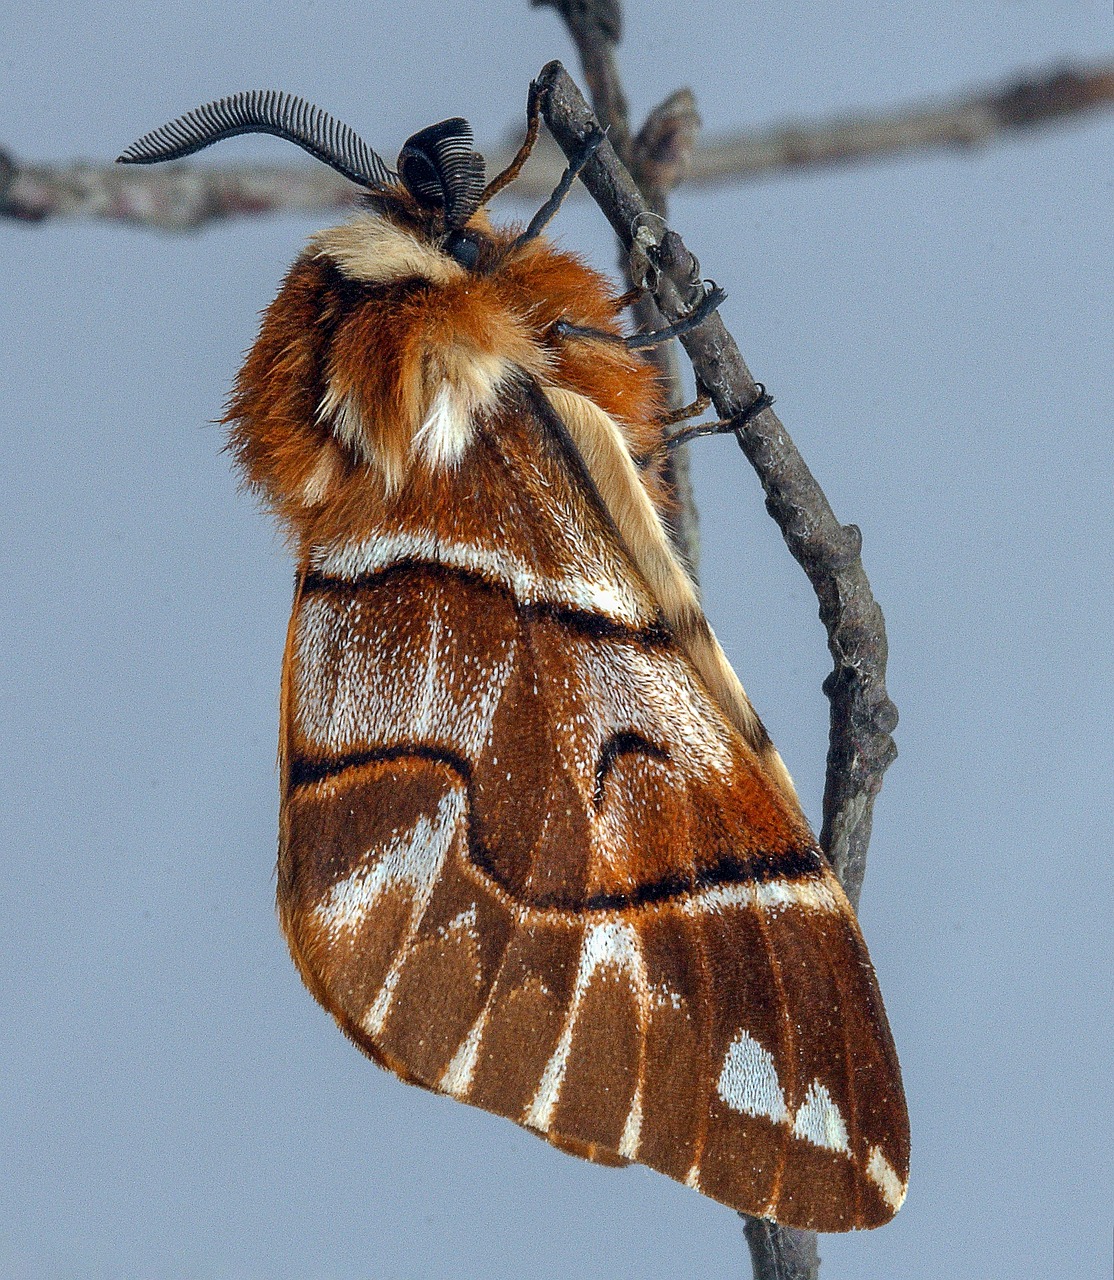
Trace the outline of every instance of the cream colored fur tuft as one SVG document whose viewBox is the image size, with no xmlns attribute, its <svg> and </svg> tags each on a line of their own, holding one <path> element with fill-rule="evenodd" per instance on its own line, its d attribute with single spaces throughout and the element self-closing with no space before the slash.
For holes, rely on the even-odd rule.
<svg viewBox="0 0 1114 1280">
<path fill-rule="evenodd" d="M 419 277 L 439 285 L 456 283 L 468 276 L 465 268 L 432 245 L 421 240 L 389 220 L 371 213 L 363 213 L 342 225 L 319 232 L 309 240 L 311 251 L 334 262 L 343 274 L 351 280 L 377 284 Z"/>
<path fill-rule="evenodd" d="M 424 458 L 432 469 L 451 469 L 457 466 L 474 437 L 473 419 L 464 397 L 454 393 L 452 385 L 447 381 L 442 381 L 432 400 L 426 418 L 413 437 L 412 450 Z"/>
<path fill-rule="evenodd" d="M 326 500 L 330 488 L 342 469 L 342 458 L 335 445 L 327 441 L 320 451 L 317 460 L 305 481 L 302 488 L 302 494 L 305 504 L 310 507 L 319 506 Z"/>
<path fill-rule="evenodd" d="M 767 773 L 795 806 L 800 806 L 792 780 L 704 616 L 694 588 L 676 556 L 628 450 L 619 424 L 589 398 L 566 389 L 546 384 L 543 389 L 550 404 L 569 431 L 635 563 L 649 585 L 675 635 L 718 704 L 758 756 Z"/>
</svg>

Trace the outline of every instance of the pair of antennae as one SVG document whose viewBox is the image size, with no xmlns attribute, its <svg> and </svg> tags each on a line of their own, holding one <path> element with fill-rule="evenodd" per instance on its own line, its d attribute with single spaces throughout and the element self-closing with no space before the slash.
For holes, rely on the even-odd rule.
<svg viewBox="0 0 1114 1280">
<path fill-rule="evenodd" d="M 473 133 L 467 121 L 456 116 L 414 134 L 402 147 L 395 171 L 349 127 L 300 97 L 272 90 L 254 90 L 235 94 L 204 105 L 147 134 L 126 149 L 118 159 L 122 163 L 148 164 L 179 159 L 227 138 L 248 133 L 269 133 L 294 143 L 351 180 L 369 190 L 401 182 L 423 206 L 443 209 L 449 230 L 463 227 L 483 202 L 485 190 L 485 166 L 483 157 L 472 149 Z"/>
</svg>

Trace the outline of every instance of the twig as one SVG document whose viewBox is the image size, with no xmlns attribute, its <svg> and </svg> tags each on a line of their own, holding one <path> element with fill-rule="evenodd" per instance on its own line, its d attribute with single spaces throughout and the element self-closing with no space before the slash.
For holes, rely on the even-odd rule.
<svg viewBox="0 0 1114 1280">
<path fill-rule="evenodd" d="M 693 94 L 686 88 L 670 94 L 648 117 L 631 144 L 631 173 L 653 212 L 663 219 L 667 213 L 668 196 L 688 172 L 700 122 Z M 691 476 L 689 449 L 683 445 L 671 451 L 664 470 L 676 504 L 670 527 L 671 537 L 695 580 L 699 565 L 699 520 Z M 671 342 L 652 351 L 651 358 L 659 369 L 670 409 L 678 409 L 686 399 L 676 343 Z M 641 332 L 659 331 L 666 322 L 651 294 L 647 294 L 635 305 L 634 316 Z M 629 254 L 623 245 L 622 262 L 628 281 L 632 283 Z"/>
<path fill-rule="evenodd" d="M 1114 65 L 1104 64 L 1089 68 L 1064 67 L 1020 79 L 1001 89 L 979 90 L 952 103 L 772 129 L 756 133 L 742 132 L 694 145 L 683 181 L 690 185 L 710 186 L 765 177 L 774 173 L 909 151 L 925 155 L 942 146 L 983 146 L 1029 128 L 1054 124 L 1114 104 Z M 22 163 L 0 149 L 0 216 L 29 223 L 54 218 L 98 218 L 174 230 L 192 229 L 227 216 L 296 212 L 323 213 L 349 206 L 357 193 L 344 179 L 330 171 L 301 165 L 182 166 L 122 172 L 118 166 L 87 163 L 56 164 Z M 564 159 L 541 148 L 525 173 L 506 193 L 534 205 L 553 189 Z M 502 147 L 489 157 L 492 173 L 510 160 L 514 148 Z"/>
<path fill-rule="evenodd" d="M 766 1219 L 744 1217 L 744 1233 L 751 1252 L 754 1280 L 817 1280 L 820 1260 L 816 1233 L 781 1226 Z"/>
<path fill-rule="evenodd" d="M 618 71 L 614 50 L 622 39 L 622 17 L 620 0 L 530 0 L 533 7 L 552 7 L 560 14 L 576 46 L 597 121 L 608 130 L 612 145 L 624 164 L 630 165 L 631 140 L 628 105 Z"/>
<path fill-rule="evenodd" d="M 314 212 L 350 208 L 359 189 L 346 179 L 324 166 L 207 166 L 182 164 L 151 171 L 116 165 L 20 166 L 0 151 L 0 215 L 28 223 L 52 218 L 91 217 L 175 231 L 193 230 L 227 217 L 301 211 Z"/>
<path fill-rule="evenodd" d="M 691 171 L 701 123 L 692 91 L 686 88 L 673 93 L 652 110 L 633 142 L 630 169 L 649 205 L 664 216 L 668 195 L 685 180 Z"/>
<path fill-rule="evenodd" d="M 941 147 L 970 147 L 987 144 L 1015 133 L 1114 105 L 1114 63 L 1088 68 L 1064 66 L 1016 80 L 997 90 L 980 90 L 950 102 L 900 109 L 881 115 L 863 114 L 819 125 L 781 126 L 758 134 L 732 136 L 705 143 L 695 152 L 688 183 L 707 186 L 721 181 L 727 175 L 749 179 L 791 169 L 806 168 L 915 150 L 925 152 Z"/>
<path fill-rule="evenodd" d="M 740 443 L 763 483 L 770 512 L 816 591 L 835 666 L 824 687 L 833 705 L 833 736 L 821 839 L 853 902 L 857 901 L 865 849 L 863 822 L 894 752 L 891 736 L 896 714 L 884 690 L 885 644 L 883 623 L 860 561 L 861 536 L 857 527 L 841 525 L 776 414 L 769 407 L 742 428 Z M 657 278 L 653 292 L 663 315 L 672 323 L 688 315 L 704 294 L 700 268 L 677 233 L 663 229 L 606 140 L 583 170 L 582 179 L 625 246 L 651 259 Z M 722 418 L 739 417 L 756 396 L 756 384 L 718 313 L 681 337 L 698 380 Z M 564 151 L 571 154 L 587 135 L 592 118 L 589 108 L 560 63 L 550 63 L 541 73 L 544 119 Z M 853 765 L 854 782 L 847 790 L 832 789 L 832 772 L 841 770 L 847 761 Z"/>
<path fill-rule="evenodd" d="M 766 492 L 767 507 L 816 592 L 835 667 L 823 685 L 832 705 L 821 842 L 852 903 L 857 903 L 863 875 L 874 800 L 895 750 L 891 735 L 897 714 L 885 691 L 886 642 L 882 614 L 873 597 L 859 555 L 861 539 L 856 527 L 839 525 L 825 497 L 776 415 L 768 408 L 747 421 L 737 435 Z M 659 309 L 670 322 L 689 314 L 704 292 L 699 265 L 675 232 L 664 230 L 611 147 L 605 142 L 582 172 L 582 180 L 627 249 L 645 263 Z M 700 386 L 707 390 L 721 418 L 737 418 L 756 398 L 756 384 L 718 314 L 681 337 Z M 593 123 L 587 104 L 560 63 L 550 63 L 540 74 L 543 118 L 566 155 L 574 155 Z M 810 1234 L 768 1225 L 747 1230 L 756 1277 L 787 1277 L 785 1258 L 803 1260 L 796 1274 L 811 1280 L 819 1268 Z"/>
<path fill-rule="evenodd" d="M 607 130 L 612 146 L 657 215 L 665 216 L 668 193 L 687 171 L 700 122 L 690 90 L 675 92 L 653 111 L 636 138 L 632 138 L 627 101 L 614 53 L 621 37 L 621 0 L 530 0 L 537 7 L 553 7 L 562 17 L 576 46 L 597 122 Z M 664 478 L 674 497 L 675 510 L 670 529 L 671 539 L 695 579 L 699 553 L 698 515 L 691 480 L 688 451 L 683 447 L 674 450 L 664 463 Z M 672 410 L 685 401 L 676 346 L 670 342 L 657 347 L 646 357 L 657 367 L 664 400 Z M 634 306 L 633 315 L 639 332 L 660 330 L 666 325 L 651 294 L 645 293 Z M 621 253 L 621 268 L 630 284 L 630 258 L 624 246 Z"/>
</svg>

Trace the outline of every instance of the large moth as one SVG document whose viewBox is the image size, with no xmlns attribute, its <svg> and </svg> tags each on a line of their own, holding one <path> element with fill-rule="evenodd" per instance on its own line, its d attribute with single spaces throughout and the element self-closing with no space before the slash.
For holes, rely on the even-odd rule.
<svg viewBox="0 0 1114 1280">
<path fill-rule="evenodd" d="M 527 140 L 511 168 L 488 185 L 466 121 L 454 118 L 413 135 L 393 171 L 347 127 L 289 95 L 254 91 L 207 105 L 140 139 L 121 159 L 144 163 L 177 158 L 239 132 L 273 132 L 301 146 L 363 186 L 362 209 L 346 224 L 317 234 L 289 272 L 239 376 L 228 411 L 233 448 L 244 475 L 288 529 L 297 559 L 296 590 L 282 673 L 278 906 L 283 929 L 305 984 L 360 1049 L 402 1078 L 510 1118 L 565 1150 L 601 1163 L 641 1162 L 745 1213 L 827 1232 L 887 1222 L 905 1198 L 909 1130 L 899 1069 L 876 981 L 855 916 L 807 825 L 788 774 L 713 634 L 667 536 L 668 501 L 652 460 L 660 454 L 664 416 L 652 367 L 621 337 L 624 297 L 541 233 L 576 173 L 576 165 L 527 229 L 494 227 L 484 206 L 524 163 L 538 126 L 533 96 Z"/>
</svg>

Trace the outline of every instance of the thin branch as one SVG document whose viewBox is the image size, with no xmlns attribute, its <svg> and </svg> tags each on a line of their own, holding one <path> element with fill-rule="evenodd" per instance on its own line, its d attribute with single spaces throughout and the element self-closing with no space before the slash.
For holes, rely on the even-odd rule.
<svg viewBox="0 0 1114 1280">
<path fill-rule="evenodd" d="M 895 756 L 891 735 L 897 715 L 884 689 L 886 648 L 882 615 L 872 595 L 860 558 L 861 536 L 857 527 L 838 523 L 826 498 L 773 409 L 765 409 L 742 428 L 740 444 L 763 484 L 769 510 L 816 591 L 835 666 L 824 687 L 832 703 L 832 734 L 821 840 L 853 903 L 857 902 L 869 833 L 869 813 L 884 770 Z M 656 279 L 653 291 L 659 308 L 670 323 L 686 317 L 705 293 L 700 268 L 677 233 L 663 228 L 606 140 L 583 170 L 582 180 L 625 246 L 648 262 Z M 758 395 L 755 381 L 718 313 L 681 337 L 698 379 L 722 419 L 740 416 Z M 587 135 L 593 117 L 582 96 L 559 62 L 550 64 L 542 71 L 543 117 L 563 150 L 571 155 Z M 833 777 L 851 766 L 846 786 L 839 786 Z"/>
<path fill-rule="evenodd" d="M 607 130 L 613 147 L 625 164 L 630 165 L 631 138 L 628 105 L 618 71 L 615 50 L 622 38 L 622 17 L 620 0 L 530 0 L 533 7 L 552 7 L 560 14 L 577 48 L 596 119 Z"/>
<path fill-rule="evenodd" d="M 217 167 L 176 164 L 157 169 L 139 169 L 117 165 L 18 166 L 0 152 L 0 215 L 27 223 L 39 222 L 48 218 L 91 217 L 172 231 L 193 230 L 228 217 L 293 212 L 323 212 L 351 208 L 359 189 L 342 176 L 323 166 L 238 165 Z"/>
<path fill-rule="evenodd" d="M 621 0 L 530 0 L 537 7 L 552 7 L 560 14 L 577 49 L 597 122 L 606 129 L 612 145 L 655 212 L 664 217 L 668 193 L 688 168 L 699 124 L 694 101 L 688 89 L 673 94 L 653 111 L 636 138 L 632 137 L 628 107 L 615 53 L 622 34 Z M 671 538 L 695 579 L 699 552 L 699 528 L 687 450 L 683 447 L 672 451 L 664 466 L 664 478 L 675 499 L 675 514 L 670 527 Z M 657 368 L 664 401 L 671 408 L 678 408 L 685 400 L 677 351 L 673 342 L 657 347 L 646 356 Z M 643 332 L 660 330 L 665 324 L 651 294 L 646 293 L 634 304 L 633 315 L 638 329 Z M 628 283 L 632 283 L 629 254 L 622 248 L 620 264 Z"/>
<path fill-rule="evenodd" d="M 631 173 L 651 209 L 663 219 L 668 212 L 668 197 L 690 168 L 700 122 L 691 90 L 683 89 L 673 93 L 650 114 L 630 146 Z M 675 512 L 670 523 L 671 538 L 695 580 L 699 566 L 699 520 L 691 476 L 689 448 L 682 445 L 671 452 L 663 472 L 675 499 Z M 678 409 L 686 400 L 677 346 L 672 342 L 655 349 L 650 357 L 659 369 L 669 408 Z M 651 295 L 647 294 L 634 306 L 634 317 L 641 332 L 659 331 L 666 323 Z M 628 250 L 623 245 L 622 262 L 628 283 L 633 283 Z"/>
<path fill-rule="evenodd" d="M 744 1232 L 752 1258 L 754 1280 L 814 1280 L 818 1277 L 820 1260 L 816 1233 L 781 1226 L 769 1220 L 744 1216 Z"/>
<path fill-rule="evenodd" d="M 652 110 L 633 142 L 630 169 L 649 205 L 664 216 L 668 195 L 688 177 L 692 170 L 701 123 L 693 93 L 685 88 L 673 93 Z"/>
<path fill-rule="evenodd" d="M 767 507 L 816 592 L 835 668 L 823 685 L 832 705 L 821 842 L 852 903 L 857 903 L 865 865 L 873 806 L 885 769 L 896 754 L 891 735 L 897 713 L 885 690 L 886 643 L 883 619 L 861 563 L 859 530 L 838 523 L 826 498 L 775 413 L 769 408 L 747 421 L 736 435 L 765 490 Z M 606 141 L 583 171 L 581 179 L 652 286 L 657 304 L 666 319 L 674 322 L 691 313 L 704 291 L 700 269 L 678 234 L 663 227 Z M 681 338 L 700 386 L 707 390 L 720 417 L 737 418 L 758 395 L 756 384 L 721 318 L 714 314 Z M 768 1225 L 752 1226 L 749 1219 L 747 1237 L 759 1280 L 815 1277 L 818 1265 L 812 1234 Z M 551 63 L 541 72 L 542 111 L 551 132 L 567 155 L 574 155 L 593 124 L 587 104 L 560 63 Z"/>
<path fill-rule="evenodd" d="M 727 177 L 752 179 L 772 173 L 911 151 L 929 152 L 941 147 L 972 147 L 1002 140 L 1016 132 L 1055 123 L 1070 117 L 1114 106 L 1114 64 L 1108 63 L 1089 68 L 1061 67 L 1016 80 L 999 89 L 978 91 L 953 101 L 899 109 L 882 115 L 862 114 L 818 125 L 781 126 L 752 135 L 734 135 L 709 142 L 697 149 L 688 180 L 693 185 L 712 185 Z"/>
<path fill-rule="evenodd" d="M 693 146 L 684 181 L 690 185 L 710 186 L 765 177 L 775 173 L 904 152 L 928 154 L 941 147 L 971 147 L 1003 140 L 1022 130 L 1051 125 L 1114 105 L 1114 63 L 1085 68 L 1062 67 L 1011 82 L 1005 88 L 978 91 L 949 103 L 846 118 L 836 122 L 810 122 L 758 132 L 740 132 Z M 51 218 L 97 218 L 174 230 L 192 229 L 223 217 L 288 212 L 322 213 L 349 207 L 357 192 L 341 176 L 300 165 L 177 166 L 123 173 L 119 166 L 88 163 L 24 165 L 0 149 L 0 216 L 32 223 Z M 542 146 L 526 172 L 507 193 L 534 205 L 554 188 L 564 159 Z M 502 147 L 489 157 L 493 173 L 509 162 L 515 148 Z"/>
</svg>

